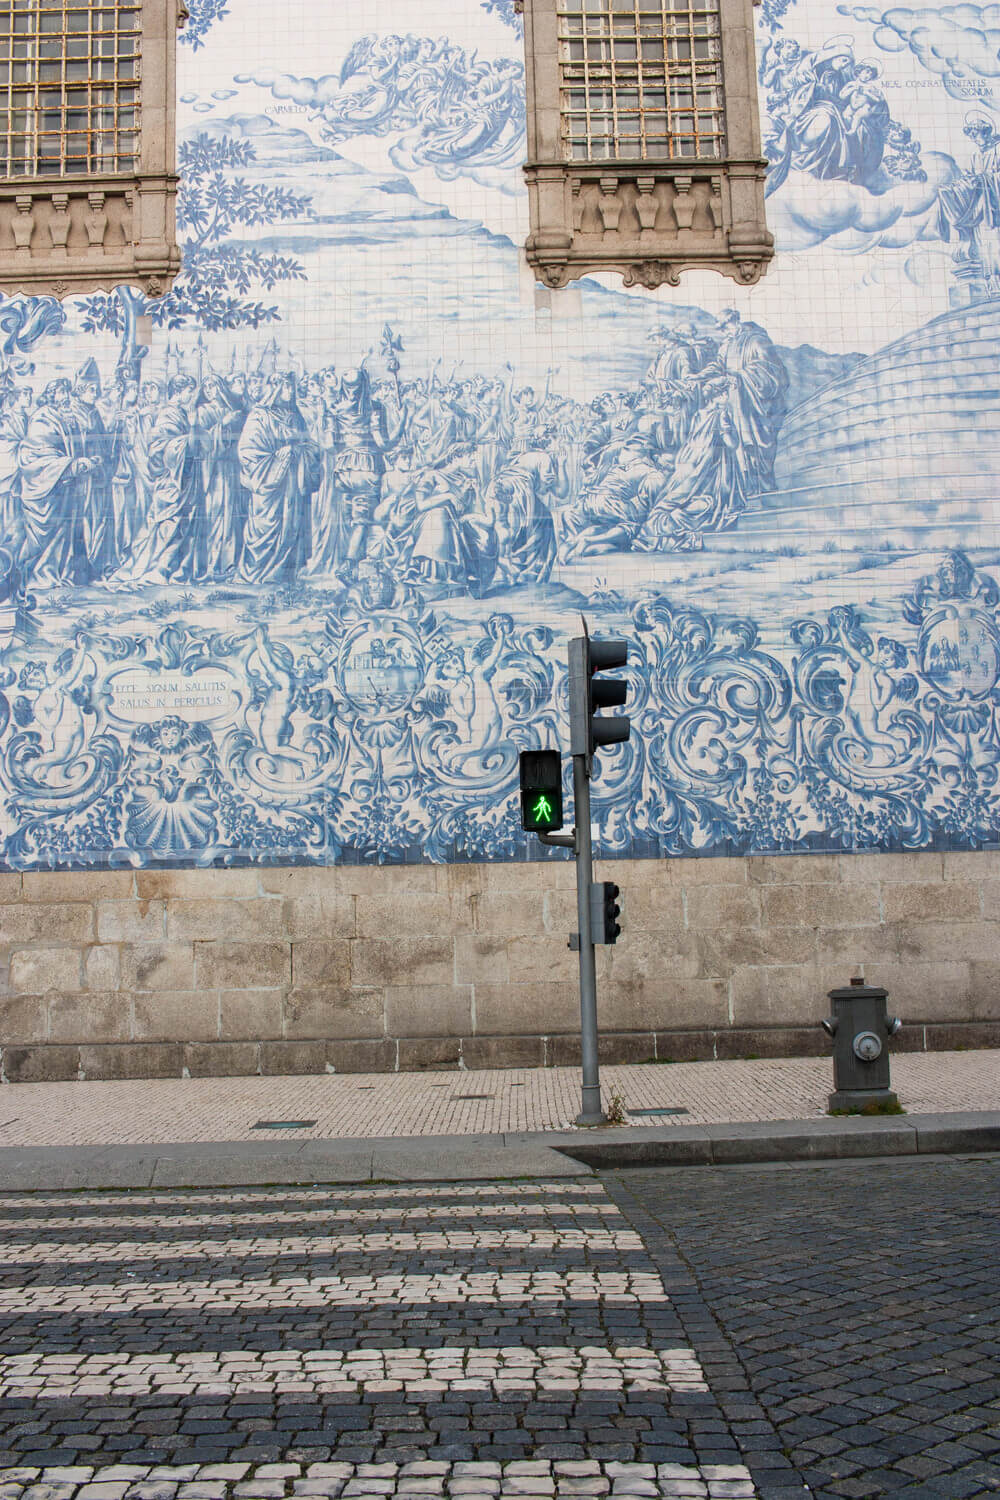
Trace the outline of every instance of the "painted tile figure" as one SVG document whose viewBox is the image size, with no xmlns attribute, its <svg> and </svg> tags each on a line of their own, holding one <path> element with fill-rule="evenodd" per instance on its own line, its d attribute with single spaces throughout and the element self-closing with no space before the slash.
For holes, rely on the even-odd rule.
<svg viewBox="0 0 1000 1500">
<path fill-rule="evenodd" d="M 974 147 L 969 168 L 952 183 L 940 189 L 943 237 L 947 239 L 953 230 L 962 243 L 966 260 L 976 267 L 983 278 L 990 296 L 1000 295 L 1000 133 L 994 120 L 979 111 L 968 116 L 964 131 Z"/>
</svg>

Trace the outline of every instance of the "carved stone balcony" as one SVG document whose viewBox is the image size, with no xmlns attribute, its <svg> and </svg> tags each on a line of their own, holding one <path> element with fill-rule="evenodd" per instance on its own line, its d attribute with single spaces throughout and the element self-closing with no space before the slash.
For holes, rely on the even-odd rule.
<svg viewBox="0 0 1000 1500">
<path fill-rule="evenodd" d="M 693 131 L 692 115 L 679 115 L 676 133 L 653 111 L 655 147 L 640 161 L 631 154 L 635 133 L 619 138 L 611 132 L 603 105 L 595 135 L 582 126 L 576 92 L 602 99 L 616 87 L 638 104 L 637 64 L 611 62 L 603 51 L 603 85 L 573 82 L 575 34 L 559 30 L 575 13 L 553 0 L 517 0 L 524 14 L 528 160 L 524 169 L 529 192 L 531 232 L 526 242 L 526 259 L 541 280 L 553 288 L 593 272 L 621 273 L 626 285 L 676 285 L 683 270 L 707 267 L 746 285 L 757 282 L 774 253 L 773 238 L 766 228 L 764 195 L 766 163 L 762 155 L 752 0 L 723 0 L 711 7 L 718 21 L 717 56 L 706 46 L 713 91 L 721 90 L 725 108 L 713 97 L 711 125 L 706 138 Z M 694 74 L 678 62 L 678 88 L 691 87 Z M 617 8 L 627 24 L 631 5 Z"/>
<path fill-rule="evenodd" d="M 0 182 L 0 285 L 8 293 L 64 295 L 95 290 L 110 290 L 124 281 L 139 285 L 150 297 L 167 291 L 180 266 L 180 253 L 173 239 L 176 178 L 168 175 L 156 178 L 87 176 L 46 182 L 37 178 Z"/>
<path fill-rule="evenodd" d="M 559 288 L 574 278 L 596 271 L 622 272 L 626 285 L 676 285 L 683 270 L 699 267 L 713 269 L 744 284 L 756 283 L 774 252 L 772 236 L 762 229 L 764 163 L 728 161 L 701 165 L 601 163 L 529 163 L 525 168 L 532 208 L 533 231 L 526 244 L 527 261 L 547 285 Z"/>
</svg>

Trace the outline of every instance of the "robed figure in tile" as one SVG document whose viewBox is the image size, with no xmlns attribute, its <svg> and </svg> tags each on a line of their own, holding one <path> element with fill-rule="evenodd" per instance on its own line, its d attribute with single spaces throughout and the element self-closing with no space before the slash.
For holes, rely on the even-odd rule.
<svg viewBox="0 0 1000 1500">
<path fill-rule="evenodd" d="M 80 484 L 98 460 L 81 455 L 77 445 L 72 387 L 66 379 L 55 379 L 45 387 L 19 450 L 21 511 L 24 531 L 19 562 L 25 582 L 39 588 L 86 581 L 88 574 L 83 542 L 83 521 L 80 509 Z"/>
<path fill-rule="evenodd" d="M 953 182 L 939 189 L 940 216 L 939 231 L 945 240 L 950 238 L 953 229 L 968 246 L 968 257 L 977 264 L 991 294 L 1000 293 L 1000 135 L 993 121 L 984 114 L 975 112 L 969 116 L 963 132 L 975 145 L 970 167 Z"/>
<path fill-rule="evenodd" d="M 207 577 L 229 580 L 235 576 L 242 553 L 247 510 L 247 496 L 241 480 L 238 443 L 246 418 L 245 407 L 229 383 L 218 375 L 211 375 L 205 380 L 203 402 L 198 411 L 199 421 L 203 434 L 203 482 L 206 518 L 206 555 Z"/>
<path fill-rule="evenodd" d="M 23 542 L 23 528 L 20 493 L 20 449 L 27 432 L 28 413 L 20 398 L 21 393 L 12 385 L 0 390 L 0 544 L 12 557 L 17 555 Z"/>
<path fill-rule="evenodd" d="M 82 521 L 84 548 L 91 578 L 100 579 L 112 571 L 118 560 L 116 547 L 115 520 L 112 503 L 110 439 L 99 406 L 101 395 L 101 380 L 96 361 L 90 357 L 78 371 L 73 383 L 72 408 L 75 444 L 78 454 L 92 462 L 78 476 L 79 495 L 77 505 Z"/>
<path fill-rule="evenodd" d="M 689 438 L 677 455 L 674 471 L 651 512 L 639 544 L 649 550 L 669 550 L 700 545 L 703 534 L 732 526 L 751 498 L 772 486 L 777 439 L 786 408 L 789 375 L 779 354 L 765 330 L 755 323 L 742 321 L 736 310 L 726 309 L 719 318 L 722 335 L 716 362 L 706 368 L 702 381 L 703 403 L 692 425 Z"/>
<path fill-rule="evenodd" d="M 248 416 L 238 447 L 242 482 L 250 497 L 239 576 L 252 583 L 291 580 L 303 567 L 311 549 L 310 502 L 322 479 L 320 450 L 310 435 L 296 401 L 295 376 L 287 374 L 273 378 Z"/>
<path fill-rule="evenodd" d="M 138 584 L 160 584 L 204 578 L 204 547 L 205 529 L 201 462 L 202 436 L 194 418 L 200 390 L 194 377 L 179 374 L 169 383 L 167 400 L 154 425 L 148 442 L 148 467 L 152 491 L 148 518 L 136 537 L 132 561 L 117 574 L 117 580 Z"/>
<path fill-rule="evenodd" d="M 151 493 L 147 446 L 148 436 L 147 424 L 140 406 L 140 387 L 136 381 L 126 381 L 121 389 L 119 406 L 109 430 L 113 470 L 112 493 L 115 524 L 115 548 L 118 558 L 123 562 L 131 556 L 133 544 L 148 516 Z"/>
</svg>

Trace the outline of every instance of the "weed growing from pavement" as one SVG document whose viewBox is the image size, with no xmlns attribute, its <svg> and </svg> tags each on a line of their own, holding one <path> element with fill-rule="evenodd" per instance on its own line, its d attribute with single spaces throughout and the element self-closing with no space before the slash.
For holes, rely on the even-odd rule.
<svg viewBox="0 0 1000 1500">
<path fill-rule="evenodd" d="M 896 1099 L 892 1101 L 872 1101 L 862 1106 L 850 1108 L 830 1110 L 828 1114 L 838 1116 L 888 1116 L 905 1115 L 906 1111 Z"/>
<path fill-rule="evenodd" d="M 607 1125 L 623 1125 L 627 1123 L 625 1101 L 624 1097 L 617 1088 L 612 1088 L 610 1092 L 605 1110 Z"/>
</svg>

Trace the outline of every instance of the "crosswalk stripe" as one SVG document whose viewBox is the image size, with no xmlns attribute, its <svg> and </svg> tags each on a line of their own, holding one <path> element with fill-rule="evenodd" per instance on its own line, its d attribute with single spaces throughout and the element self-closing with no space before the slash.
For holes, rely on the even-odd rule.
<svg viewBox="0 0 1000 1500">
<path fill-rule="evenodd" d="M 295 1463 L 261 1465 L 252 1477 L 246 1464 L 119 1466 L 28 1469 L 0 1471 L 3 1493 L 11 1499 L 70 1500 L 81 1491 L 99 1497 L 121 1496 L 123 1500 L 205 1500 L 206 1495 L 224 1494 L 231 1483 L 239 1500 L 272 1500 L 276 1495 L 340 1497 L 344 1500 L 377 1497 L 430 1496 L 507 1500 L 562 1500 L 583 1495 L 687 1497 L 691 1500 L 753 1500 L 756 1493 L 748 1469 L 742 1465 L 690 1465 L 615 1462 L 530 1460 L 500 1462 L 318 1463 L 305 1466 Z"/>
<path fill-rule="evenodd" d="M 0 1396 L 58 1398 L 80 1395 L 138 1395 L 164 1391 L 200 1395 L 243 1394 L 256 1391 L 278 1392 L 290 1386 L 300 1393 L 330 1393 L 393 1389 L 405 1390 L 408 1397 L 433 1397 L 456 1391 L 574 1391 L 622 1389 L 633 1392 L 705 1391 L 704 1373 L 690 1348 L 652 1349 L 644 1347 L 548 1346 L 538 1349 L 523 1345 L 488 1347 L 450 1345 L 443 1348 L 382 1348 L 305 1350 L 283 1347 L 275 1353 L 239 1349 L 222 1353 L 128 1354 L 81 1356 L 23 1354 L 0 1360 Z"/>
<path fill-rule="evenodd" d="M 496 1229 L 447 1232 L 323 1235 L 267 1236 L 210 1240 L 176 1239 L 151 1244 L 144 1241 L 118 1240 L 98 1246 L 57 1241 L 0 1247 L 0 1264 L 29 1265 L 56 1261 L 61 1265 L 172 1260 L 210 1254 L 221 1259 L 254 1256 L 373 1254 L 384 1252 L 478 1251 L 499 1250 L 548 1251 L 585 1248 L 589 1251 L 643 1250 L 642 1241 L 633 1231 L 612 1232 L 585 1228 L 552 1232 Z"/>
<path fill-rule="evenodd" d="M 383 1223 L 388 1219 L 406 1224 L 414 1220 L 423 1222 L 477 1220 L 489 1216 L 489 1210 L 470 1203 L 409 1207 L 334 1208 L 318 1204 L 305 1211 L 301 1209 L 272 1212 L 263 1208 L 200 1214 L 152 1213 L 145 1215 L 123 1214 L 109 1220 L 103 1216 L 81 1214 L 44 1220 L 46 1231 L 77 1230 L 91 1235 L 103 1225 L 109 1234 L 126 1229 L 188 1230 L 199 1227 L 221 1226 L 228 1227 L 265 1222 L 272 1224 L 301 1224 L 350 1222 L 363 1223 Z M 493 1216 L 507 1219 L 536 1218 L 543 1222 L 555 1212 L 561 1217 L 602 1221 L 622 1217 L 616 1205 L 580 1204 L 559 1204 L 557 1210 L 550 1204 L 513 1203 L 497 1206 Z M 31 1220 L 22 1224 L 26 1233 L 35 1233 Z"/>
<path fill-rule="evenodd" d="M 135 1279 L 113 1285 L 80 1283 L 21 1287 L 0 1290 L 0 1313 L 39 1313 L 50 1312 L 94 1314 L 174 1307 L 182 1311 L 295 1308 L 429 1305 L 472 1303 L 543 1306 L 547 1303 L 606 1302 L 610 1305 L 661 1303 L 668 1301 L 659 1277 L 649 1272 L 505 1272 L 428 1275 L 397 1275 L 354 1277 L 330 1275 L 288 1278 L 230 1278 L 165 1281 Z"/>
<path fill-rule="evenodd" d="M 137 1423 L 133 1460 L 151 1443 L 164 1463 L 0 1469 L 0 1500 L 280 1500 L 418 1496 L 542 1500 L 582 1495 L 752 1500 L 756 1489 L 745 1465 L 611 1461 L 621 1421 L 624 1452 L 681 1456 L 698 1452 L 684 1426 L 712 1394 L 697 1353 L 671 1334 L 670 1299 L 642 1241 L 598 1182 L 554 1184 L 492 1184 L 206 1193 L 52 1196 L 40 1199 L 0 1199 L 0 1220 L 17 1223 L 22 1243 L 9 1238 L 1 1251 L 0 1317 L 29 1347 L 0 1361 L 0 1398 L 70 1425 L 103 1403 Z M 458 1458 L 433 1434 L 442 1402 L 446 1411 L 496 1410 L 520 1424 L 523 1460 L 466 1414 Z M 382 1411 L 419 1413 L 420 1431 L 400 1426 L 400 1462 L 361 1462 L 367 1425 L 379 1430 Z M 240 1403 L 258 1413 L 234 1443 L 237 1462 L 178 1463 L 173 1446 L 208 1453 L 220 1428 L 239 1423 Z M 298 1409 L 306 1426 L 300 1449 L 275 1442 L 280 1413 Z M 533 1458 L 540 1422 L 561 1421 L 566 1438 L 549 1457 Z M 658 1411 L 669 1418 L 661 1441 L 639 1437 Z M 253 1450 L 291 1455 L 278 1461 L 238 1461 Z M 153 1409 L 157 1437 L 143 1438 L 142 1412 Z M 317 1437 L 331 1461 L 305 1461 Z M 395 1456 L 384 1435 L 366 1451 Z"/>
</svg>

